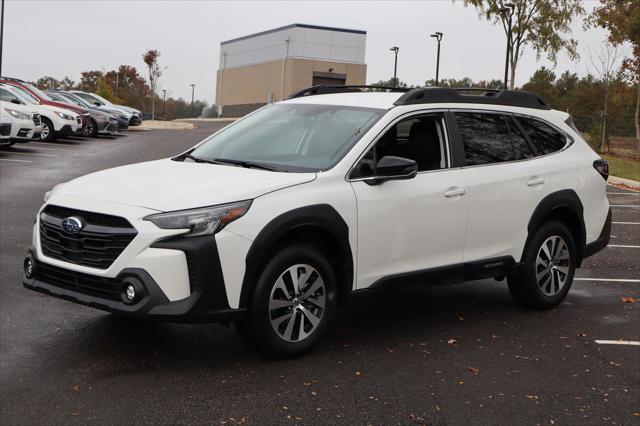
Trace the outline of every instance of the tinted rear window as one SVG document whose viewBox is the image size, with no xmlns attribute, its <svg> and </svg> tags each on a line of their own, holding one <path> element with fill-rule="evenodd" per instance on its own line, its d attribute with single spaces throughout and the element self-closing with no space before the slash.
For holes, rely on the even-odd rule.
<svg viewBox="0 0 640 426">
<path fill-rule="evenodd" d="M 532 143 L 540 155 L 549 154 L 561 150 L 566 145 L 567 141 L 565 135 L 556 130 L 549 125 L 539 120 L 531 118 L 519 117 L 517 118 Z"/>
<path fill-rule="evenodd" d="M 455 113 L 457 120 L 459 129 L 463 140 L 465 152 L 465 165 L 469 166 L 511 161 L 514 159 L 512 146 L 510 139 L 509 130 L 504 116 L 500 114 L 489 114 L 465 112 Z"/>
</svg>

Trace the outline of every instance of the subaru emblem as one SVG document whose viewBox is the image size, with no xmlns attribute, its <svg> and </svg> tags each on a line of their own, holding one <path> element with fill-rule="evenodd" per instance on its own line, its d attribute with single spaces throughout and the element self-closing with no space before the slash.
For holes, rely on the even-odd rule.
<svg viewBox="0 0 640 426">
<path fill-rule="evenodd" d="M 65 218 L 62 222 L 62 227 L 65 232 L 70 234 L 74 234 L 80 232 L 84 225 L 81 219 L 73 216 Z"/>
</svg>

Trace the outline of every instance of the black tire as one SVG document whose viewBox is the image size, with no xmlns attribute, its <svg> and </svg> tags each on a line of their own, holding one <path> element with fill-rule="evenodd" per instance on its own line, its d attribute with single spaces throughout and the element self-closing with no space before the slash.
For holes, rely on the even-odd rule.
<svg viewBox="0 0 640 426">
<path fill-rule="evenodd" d="M 40 140 L 46 142 L 54 141 L 56 139 L 54 127 L 52 123 L 49 119 L 45 117 L 41 117 L 42 125 L 43 128 L 40 136 Z"/>
<path fill-rule="evenodd" d="M 577 257 L 577 252 L 574 239 L 570 231 L 562 222 L 550 221 L 541 226 L 534 234 L 525 250 L 523 267 L 508 276 L 508 287 L 513 298 L 520 304 L 531 309 L 552 309 L 562 302 L 570 290 L 575 272 Z M 548 252 L 557 250 L 551 257 L 550 262 L 545 262 Z M 568 259 L 564 259 L 564 253 L 568 254 Z M 562 250 L 562 242 L 567 249 Z M 542 247 L 545 243 L 547 251 Z"/>
<path fill-rule="evenodd" d="M 336 310 L 336 294 L 337 284 L 334 271 L 329 261 L 323 253 L 313 246 L 297 244 L 282 249 L 267 262 L 259 277 L 249 306 L 247 319 L 237 325 L 240 336 L 266 356 L 278 358 L 289 358 L 301 355 L 311 349 L 320 339 Z M 317 284 L 319 275 L 324 286 L 321 290 L 316 290 L 312 297 L 304 298 L 304 291 L 300 291 L 300 296 L 291 296 L 291 306 L 270 310 L 270 303 L 279 291 L 284 295 L 277 283 L 281 276 L 287 289 L 292 289 L 291 278 L 287 281 L 285 274 L 296 265 L 300 266 L 295 275 L 309 274 L 307 285 L 302 288 L 308 291 Z M 317 301 L 324 294 L 324 309 L 320 310 L 311 300 Z M 289 311 L 292 315 L 279 325 L 271 325 L 281 318 L 287 317 Z M 295 341 L 285 341 L 290 321 L 294 321 L 288 335 Z M 313 315 L 318 325 L 313 325 L 308 315 Z M 305 338 L 300 336 L 308 331 L 309 333 Z M 290 302 L 284 298 L 281 302 Z M 318 275 L 314 276 L 313 269 Z"/>
<path fill-rule="evenodd" d="M 97 123 L 94 119 L 90 119 L 90 126 L 92 126 L 88 129 L 87 130 L 87 134 L 88 136 L 93 138 L 97 138 L 98 134 L 98 127 Z"/>
</svg>

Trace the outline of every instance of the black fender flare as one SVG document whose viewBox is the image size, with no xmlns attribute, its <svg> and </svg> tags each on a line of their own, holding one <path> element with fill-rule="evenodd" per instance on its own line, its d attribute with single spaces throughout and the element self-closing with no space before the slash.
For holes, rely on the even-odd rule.
<svg viewBox="0 0 640 426">
<path fill-rule="evenodd" d="M 255 283 L 260 275 L 262 262 L 270 255 L 269 250 L 288 233 L 302 227 L 311 226 L 321 229 L 326 232 L 337 242 L 342 252 L 342 258 L 346 259 L 345 274 L 348 278 L 348 284 L 353 284 L 353 257 L 349 237 L 349 229 L 347 224 L 339 213 L 329 204 L 316 204 L 294 209 L 280 215 L 271 220 L 260 232 L 253 242 L 247 254 L 245 262 L 246 266 L 241 290 L 239 307 L 243 308 L 247 307 L 251 299 Z"/>
<path fill-rule="evenodd" d="M 585 245 L 586 229 L 584 220 L 583 205 L 579 197 L 575 191 L 571 189 L 567 189 L 554 192 L 544 197 L 536 207 L 529 221 L 527 228 L 528 233 L 526 241 L 521 257 L 523 258 L 531 238 L 536 231 L 544 222 L 549 215 L 561 208 L 570 210 L 578 219 L 578 224 L 575 225 L 579 235 L 577 240 L 575 241 L 578 252 L 578 263 L 580 263 Z"/>
</svg>

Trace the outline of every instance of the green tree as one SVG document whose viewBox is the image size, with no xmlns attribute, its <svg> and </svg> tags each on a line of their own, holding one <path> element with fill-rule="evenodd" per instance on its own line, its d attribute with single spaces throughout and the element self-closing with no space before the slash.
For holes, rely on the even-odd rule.
<svg viewBox="0 0 640 426">
<path fill-rule="evenodd" d="M 80 90 L 91 92 L 97 92 L 98 88 L 99 81 L 104 78 L 104 73 L 101 71 L 86 71 L 81 73 L 81 79 L 79 84 Z"/>
<path fill-rule="evenodd" d="M 526 47 L 530 46 L 536 53 L 538 58 L 545 54 L 548 59 L 555 63 L 559 52 L 565 49 L 571 58 L 577 58 L 577 41 L 572 38 L 565 38 L 562 34 L 571 32 L 570 25 L 573 18 L 583 14 L 584 10 L 580 0 L 512 0 L 508 1 L 498 0 L 464 0 L 464 4 L 474 6 L 482 17 L 495 24 L 500 21 L 507 35 L 508 29 L 508 16 L 502 11 L 507 3 L 511 3 L 515 6 L 512 18 L 512 36 L 509 42 L 510 46 L 510 76 L 509 87 L 513 90 L 515 80 L 517 65 Z"/>
<path fill-rule="evenodd" d="M 56 90 L 61 88 L 61 82 L 60 82 L 54 78 L 49 76 L 45 76 L 43 77 L 38 79 L 35 84 L 37 87 L 43 90 Z"/>
<path fill-rule="evenodd" d="M 534 93 L 539 96 L 549 104 L 553 105 L 557 104 L 558 98 L 555 85 L 556 77 L 555 73 L 551 70 L 543 66 L 539 69 L 535 71 L 528 82 L 522 86 L 522 89 Z"/>
<path fill-rule="evenodd" d="M 369 84 L 372 85 L 379 86 L 394 87 L 398 87 L 403 88 L 412 87 L 414 86 L 408 86 L 406 82 L 401 81 L 400 79 L 396 77 L 395 80 L 393 77 L 388 80 L 380 80 L 376 82 L 372 83 Z M 381 90 L 383 89 L 379 89 L 377 90 Z"/>
<path fill-rule="evenodd" d="M 640 2 L 637 0 L 600 0 L 600 5 L 594 9 L 594 11 L 587 21 L 587 24 L 609 29 L 609 41 L 615 45 L 619 45 L 628 42 L 632 45 L 633 53 L 631 58 L 626 58 L 623 63 L 626 78 L 633 84 L 636 85 L 636 100 L 634 121 L 635 127 L 635 136 L 638 142 L 638 148 L 640 151 Z"/>
</svg>

